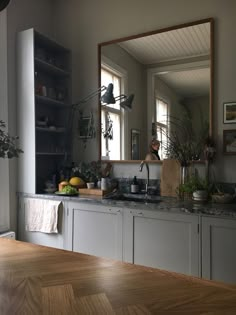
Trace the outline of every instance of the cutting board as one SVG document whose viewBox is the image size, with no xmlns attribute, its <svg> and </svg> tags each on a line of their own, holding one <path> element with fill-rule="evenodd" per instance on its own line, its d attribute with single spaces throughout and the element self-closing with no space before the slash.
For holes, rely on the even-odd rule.
<svg viewBox="0 0 236 315">
<path fill-rule="evenodd" d="M 177 189 L 180 183 L 180 165 L 178 161 L 177 160 L 169 159 L 165 159 L 167 160 L 163 160 L 162 164 L 161 173 L 161 177 L 160 192 L 161 196 L 164 196 L 177 197 L 176 189 Z"/>
<path fill-rule="evenodd" d="M 102 196 L 106 194 L 108 192 L 97 188 L 90 189 L 86 188 L 79 188 L 79 194 L 93 195 Z"/>
</svg>

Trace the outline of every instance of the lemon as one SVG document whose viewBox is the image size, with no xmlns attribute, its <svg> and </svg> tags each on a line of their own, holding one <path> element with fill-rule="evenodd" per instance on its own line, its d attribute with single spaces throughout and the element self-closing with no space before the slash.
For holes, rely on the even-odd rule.
<svg viewBox="0 0 236 315">
<path fill-rule="evenodd" d="M 69 182 L 70 185 L 73 186 L 81 187 L 85 185 L 85 183 L 81 178 L 77 177 L 72 177 Z"/>
</svg>

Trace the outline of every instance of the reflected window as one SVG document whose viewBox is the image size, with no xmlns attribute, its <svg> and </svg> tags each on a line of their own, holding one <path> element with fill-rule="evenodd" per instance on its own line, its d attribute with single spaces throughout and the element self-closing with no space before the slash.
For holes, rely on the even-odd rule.
<svg viewBox="0 0 236 315">
<path fill-rule="evenodd" d="M 164 144 L 168 143 L 167 142 L 167 138 L 166 136 L 168 132 L 168 103 L 158 98 L 156 98 L 156 139 L 157 139 L 161 142 L 159 150 L 159 155 L 161 159 L 167 158 L 166 157 L 166 156 L 164 148 Z"/>
<path fill-rule="evenodd" d="M 102 150 L 102 159 L 118 160 L 122 159 L 121 158 L 122 145 L 121 142 L 121 131 L 122 127 L 121 122 L 121 116 L 122 114 L 119 102 L 114 103 L 116 104 L 102 104 L 101 116 L 102 130 L 101 138 Z M 114 88 L 113 93 L 115 97 L 121 94 L 121 85 L 122 77 L 110 70 L 106 69 L 102 67 L 101 72 L 101 85 L 108 86 L 109 83 L 113 83 Z"/>
</svg>

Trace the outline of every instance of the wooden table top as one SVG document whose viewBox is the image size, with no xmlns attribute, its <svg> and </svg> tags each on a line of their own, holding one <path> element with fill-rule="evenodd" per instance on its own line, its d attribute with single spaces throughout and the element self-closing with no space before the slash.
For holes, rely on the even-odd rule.
<svg viewBox="0 0 236 315">
<path fill-rule="evenodd" d="M 199 314 L 236 314 L 236 286 L 227 285 L 169 272 L 91 256 L 7 239 L 0 239 L 0 315 L 6 315 L 22 314 L 27 315 L 48 314 L 52 315 L 57 314 L 153 314 L 186 314 L 190 315 Z"/>
</svg>

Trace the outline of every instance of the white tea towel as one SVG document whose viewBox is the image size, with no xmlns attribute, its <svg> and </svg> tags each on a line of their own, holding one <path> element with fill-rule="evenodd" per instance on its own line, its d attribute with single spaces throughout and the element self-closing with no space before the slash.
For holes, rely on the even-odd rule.
<svg viewBox="0 0 236 315">
<path fill-rule="evenodd" d="M 45 233 L 58 233 L 57 225 L 58 221 L 58 211 L 60 206 L 62 206 L 61 201 L 48 200 L 42 199 L 30 199 L 25 200 L 25 227 L 26 231 L 37 231 Z"/>
</svg>

